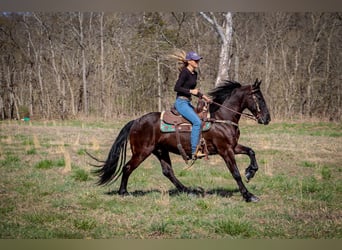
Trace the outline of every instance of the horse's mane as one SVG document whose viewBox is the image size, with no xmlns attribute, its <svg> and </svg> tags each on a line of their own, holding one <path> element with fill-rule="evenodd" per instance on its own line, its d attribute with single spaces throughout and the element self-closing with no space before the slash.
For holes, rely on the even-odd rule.
<svg viewBox="0 0 342 250">
<path fill-rule="evenodd" d="M 231 95 L 234 89 L 241 87 L 241 84 L 235 81 L 227 80 L 225 80 L 215 88 L 211 90 L 208 94 L 212 97 L 213 102 L 221 104 L 223 103 L 225 99 L 230 98 Z M 216 112 L 219 107 L 218 105 L 210 105 L 210 113 Z"/>
</svg>

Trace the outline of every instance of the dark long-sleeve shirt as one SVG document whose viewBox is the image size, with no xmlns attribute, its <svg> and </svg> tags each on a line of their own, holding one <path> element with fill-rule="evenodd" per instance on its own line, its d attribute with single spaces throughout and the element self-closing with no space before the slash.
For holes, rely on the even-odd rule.
<svg viewBox="0 0 342 250">
<path fill-rule="evenodd" d="M 192 89 L 196 88 L 197 82 L 197 73 L 195 70 L 192 74 L 186 67 L 184 68 L 183 68 L 179 75 L 178 79 L 173 90 L 177 92 L 177 97 L 182 96 L 184 96 L 190 98 L 191 96 L 190 89 Z"/>
</svg>

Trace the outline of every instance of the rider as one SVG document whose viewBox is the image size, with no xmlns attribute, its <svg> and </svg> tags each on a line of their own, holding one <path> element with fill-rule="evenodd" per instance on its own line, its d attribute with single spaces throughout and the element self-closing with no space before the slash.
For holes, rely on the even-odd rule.
<svg viewBox="0 0 342 250">
<path fill-rule="evenodd" d="M 197 75 L 198 75 L 196 70 L 202 57 L 195 52 L 191 51 L 186 54 L 185 58 L 183 58 L 183 64 L 180 69 L 180 73 L 177 81 L 175 85 L 174 89 L 177 93 L 177 97 L 174 105 L 176 109 L 181 115 L 192 123 L 191 140 L 192 159 L 200 158 L 206 155 L 199 151 L 196 152 L 199 143 L 199 139 L 201 127 L 201 121 L 199 117 L 196 113 L 191 103 L 192 95 L 203 99 L 208 102 L 211 100 L 205 95 L 200 92 L 200 89 L 196 88 L 197 82 Z"/>
</svg>

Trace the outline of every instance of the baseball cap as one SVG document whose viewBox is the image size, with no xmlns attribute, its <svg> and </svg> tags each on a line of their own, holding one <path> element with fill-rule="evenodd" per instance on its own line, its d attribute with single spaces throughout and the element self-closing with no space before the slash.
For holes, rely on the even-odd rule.
<svg viewBox="0 0 342 250">
<path fill-rule="evenodd" d="M 199 56 L 196 52 L 190 51 L 192 52 L 188 52 L 186 55 L 185 60 L 199 60 L 203 58 L 204 57 Z"/>
</svg>

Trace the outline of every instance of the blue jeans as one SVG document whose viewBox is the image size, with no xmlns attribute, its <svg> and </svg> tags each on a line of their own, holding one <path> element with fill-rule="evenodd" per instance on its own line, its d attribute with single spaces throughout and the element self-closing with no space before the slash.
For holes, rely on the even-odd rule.
<svg viewBox="0 0 342 250">
<path fill-rule="evenodd" d="M 197 114 L 196 113 L 193 106 L 192 106 L 190 101 L 188 100 L 177 98 L 174 105 L 176 109 L 181 115 L 192 123 L 192 128 L 191 135 L 190 140 L 191 138 L 191 146 L 192 153 L 193 155 L 196 151 L 197 145 L 199 143 L 199 139 L 201 127 L 201 121 Z"/>
</svg>

